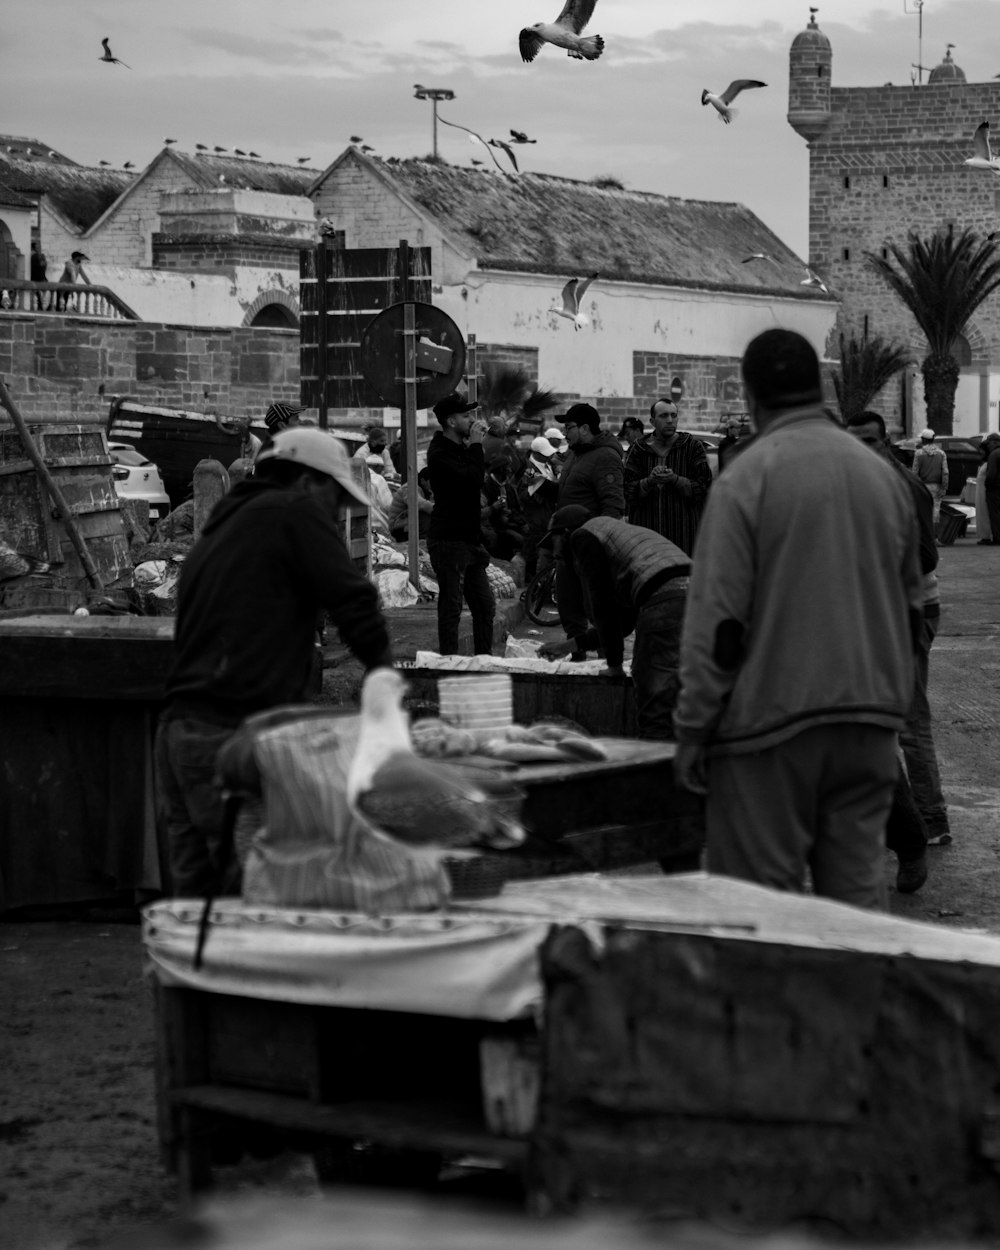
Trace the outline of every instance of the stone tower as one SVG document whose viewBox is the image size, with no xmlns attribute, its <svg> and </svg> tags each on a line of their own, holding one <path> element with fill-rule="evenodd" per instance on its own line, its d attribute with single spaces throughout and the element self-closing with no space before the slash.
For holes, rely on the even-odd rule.
<svg viewBox="0 0 1000 1250">
<path fill-rule="evenodd" d="M 832 51 L 830 41 L 817 26 L 815 14 L 817 10 L 811 7 L 808 27 L 794 38 L 790 51 L 789 78 L 789 107 L 787 117 L 789 124 L 808 141 L 812 142 L 824 133 L 831 120 L 831 89 Z"/>
</svg>

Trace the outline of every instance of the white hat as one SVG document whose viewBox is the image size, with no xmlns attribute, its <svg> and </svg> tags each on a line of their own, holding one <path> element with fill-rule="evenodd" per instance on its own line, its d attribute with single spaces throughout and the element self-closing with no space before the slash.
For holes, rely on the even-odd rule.
<svg viewBox="0 0 1000 1250">
<path fill-rule="evenodd" d="M 281 431 L 274 435 L 271 446 L 261 451 L 256 458 L 257 463 L 273 458 L 295 462 L 323 473 L 332 478 L 358 502 L 368 506 L 369 500 L 364 488 L 353 480 L 350 458 L 342 442 L 324 430 L 298 426 Z"/>
<path fill-rule="evenodd" d="M 544 431 L 544 437 L 551 442 L 558 443 L 564 441 L 564 431 L 556 425 Z"/>
<path fill-rule="evenodd" d="M 919 437 L 922 440 L 930 441 L 936 439 L 936 431 L 928 427 L 921 431 Z"/>
<path fill-rule="evenodd" d="M 530 451 L 548 458 L 557 454 L 557 449 L 552 444 L 546 436 L 538 436 L 532 440 L 530 447 Z"/>
</svg>

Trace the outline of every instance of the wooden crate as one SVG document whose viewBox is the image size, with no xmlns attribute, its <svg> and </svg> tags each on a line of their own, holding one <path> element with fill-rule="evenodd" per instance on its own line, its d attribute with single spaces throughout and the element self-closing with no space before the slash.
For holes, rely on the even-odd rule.
<svg viewBox="0 0 1000 1250">
<path fill-rule="evenodd" d="M 112 474 L 106 438 L 102 427 L 83 425 L 41 425 L 29 427 L 34 442 L 74 514 L 80 531 L 105 586 L 120 588 L 132 585 L 132 564 Z M 49 561 L 54 567 L 48 575 L 50 588 L 61 590 L 84 589 L 89 583 L 65 525 L 55 514 L 54 506 L 15 429 L 0 430 L 0 531 L 15 549 Z"/>
</svg>

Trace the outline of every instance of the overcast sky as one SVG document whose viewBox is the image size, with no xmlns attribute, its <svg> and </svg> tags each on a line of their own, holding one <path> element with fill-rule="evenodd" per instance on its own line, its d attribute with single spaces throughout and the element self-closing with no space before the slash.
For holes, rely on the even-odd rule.
<svg viewBox="0 0 1000 1250">
<path fill-rule="evenodd" d="M 413 99 L 413 84 L 450 87 L 456 94 L 440 115 L 499 139 L 515 126 L 539 141 L 517 149 L 525 168 L 580 178 L 614 174 L 630 188 L 693 198 L 744 202 L 803 256 L 807 246 L 807 149 L 786 123 L 788 44 L 808 20 L 808 0 L 599 0 L 589 30 L 605 38 L 605 53 L 596 63 L 578 62 L 547 46 L 530 66 L 521 63 L 516 44 L 520 26 L 556 17 L 560 0 L 81 0 L 2 0 L 0 7 L 0 131 L 38 139 L 80 163 L 146 164 L 171 136 L 192 153 L 196 142 L 255 150 L 265 158 L 293 163 L 304 155 L 316 169 L 325 168 L 357 133 L 382 156 L 422 156 L 431 150 L 431 104 Z M 834 85 L 907 84 L 918 55 L 916 0 L 820 0 L 819 25 L 832 41 Z M 937 65 L 949 41 L 970 82 L 1000 75 L 999 0 L 927 0 L 923 13 L 923 65 Z M 769 87 L 742 96 L 740 118 L 727 128 L 699 101 L 702 87 L 718 90 L 743 75 L 764 80 Z M 487 155 L 460 131 L 439 128 L 439 155 L 457 165 Z M 99 62 L 102 35 L 130 69 Z"/>
</svg>

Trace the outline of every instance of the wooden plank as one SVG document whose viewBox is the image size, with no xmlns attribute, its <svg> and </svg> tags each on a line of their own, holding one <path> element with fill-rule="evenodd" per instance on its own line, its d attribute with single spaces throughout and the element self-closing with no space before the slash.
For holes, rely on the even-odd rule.
<svg viewBox="0 0 1000 1250">
<path fill-rule="evenodd" d="M 465 1107 L 438 1101 L 420 1101 L 344 1103 L 320 1105 L 286 1095 L 209 1085 L 196 1085 L 172 1089 L 169 1094 L 171 1105 L 209 1111 L 287 1129 L 352 1140 L 369 1140 L 393 1148 L 440 1151 L 452 1155 L 484 1155 L 515 1166 L 521 1165 L 527 1157 L 527 1142 L 495 1136 L 486 1129 L 480 1116 L 471 1115 Z"/>
</svg>

